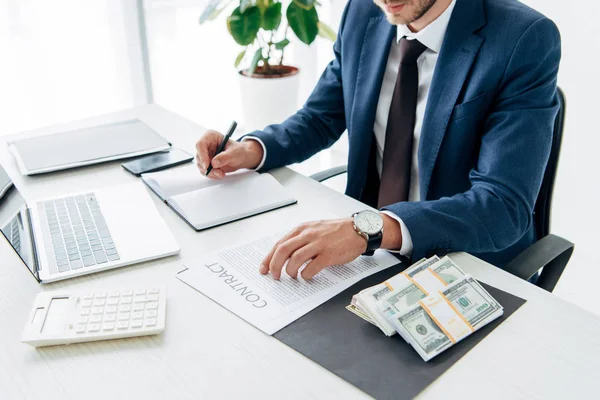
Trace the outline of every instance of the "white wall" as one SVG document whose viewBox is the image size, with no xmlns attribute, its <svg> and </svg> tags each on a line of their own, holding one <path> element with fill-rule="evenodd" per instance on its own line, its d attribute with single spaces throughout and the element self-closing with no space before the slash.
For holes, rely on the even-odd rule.
<svg viewBox="0 0 600 400">
<path fill-rule="evenodd" d="M 70 0 L 0 0 L 0 107 L 2 114 L 0 121 L 0 135 L 109 112 L 130 107 L 140 102 L 133 83 L 137 80 L 136 69 L 132 67 L 132 55 L 137 49 L 130 49 L 131 43 L 128 29 L 138 29 L 131 23 L 136 21 L 131 10 L 135 10 L 135 0 L 96 0 L 92 1 Z"/>
</svg>

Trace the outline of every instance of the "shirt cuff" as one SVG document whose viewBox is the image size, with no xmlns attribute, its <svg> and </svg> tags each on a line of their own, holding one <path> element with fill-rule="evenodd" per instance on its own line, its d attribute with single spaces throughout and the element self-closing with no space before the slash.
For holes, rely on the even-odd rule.
<svg viewBox="0 0 600 400">
<path fill-rule="evenodd" d="M 263 166 L 265 162 L 267 153 L 265 144 L 263 142 L 260 138 L 253 136 L 244 136 L 241 141 L 242 142 L 249 140 L 253 140 L 258 142 L 262 147 L 263 151 L 263 157 L 261 161 L 258 166 L 253 170 L 256 171 L 260 170 Z"/>
<path fill-rule="evenodd" d="M 389 211 L 385 210 L 380 212 L 392 218 L 398 222 L 401 228 L 402 242 L 401 248 L 399 251 L 387 250 L 389 251 L 396 252 L 403 256 L 408 256 L 412 253 L 413 247 L 412 239 L 409 231 L 402 219 L 395 214 Z"/>
</svg>

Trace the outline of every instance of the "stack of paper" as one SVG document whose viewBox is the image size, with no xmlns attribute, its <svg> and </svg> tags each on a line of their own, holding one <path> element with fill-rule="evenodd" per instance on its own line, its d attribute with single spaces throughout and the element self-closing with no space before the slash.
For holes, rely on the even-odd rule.
<svg viewBox="0 0 600 400">
<path fill-rule="evenodd" d="M 447 256 L 440 260 L 435 256 L 429 259 L 423 259 L 401 273 L 380 284 L 366 289 L 355 295 L 347 309 L 369 322 L 379 327 L 386 335 L 390 336 L 397 332 L 427 361 L 503 314 L 503 308 L 477 281 L 467 274 Z"/>
</svg>

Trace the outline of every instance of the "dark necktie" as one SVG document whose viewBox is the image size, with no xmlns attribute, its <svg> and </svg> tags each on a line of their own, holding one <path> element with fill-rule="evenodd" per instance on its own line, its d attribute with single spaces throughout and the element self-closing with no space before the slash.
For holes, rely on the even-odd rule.
<svg viewBox="0 0 600 400">
<path fill-rule="evenodd" d="M 418 86 L 418 76 L 417 59 L 427 48 L 417 40 L 409 40 L 403 37 L 400 41 L 401 59 L 396 84 L 394 90 L 387 124 L 383 160 L 383 165 L 379 190 L 378 208 L 402 201 L 407 201 L 409 192 L 412 158 L 412 153 Z"/>
</svg>

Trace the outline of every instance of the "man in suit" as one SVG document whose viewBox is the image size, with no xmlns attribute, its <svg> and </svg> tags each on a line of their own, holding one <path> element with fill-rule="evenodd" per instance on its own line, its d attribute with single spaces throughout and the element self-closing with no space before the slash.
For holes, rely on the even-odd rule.
<svg viewBox="0 0 600 400">
<path fill-rule="evenodd" d="M 346 194 L 379 209 L 380 213 L 366 212 L 336 220 L 311 222 L 296 228 L 275 245 L 258 270 L 278 280 L 287 261 L 286 273 L 295 278 L 301 265 L 310 260 L 301 275 L 307 280 L 327 266 L 345 263 L 370 250 L 381 247 L 413 259 L 464 250 L 501 267 L 537 239 L 531 217 L 549 155 L 554 121 L 557 111 L 556 82 L 560 56 L 560 37 L 554 22 L 515 0 L 349 0 L 343 15 L 334 51 L 335 59 L 329 64 L 304 107 L 281 124 L 270 126 L 227 145 L 226 151 L 212 158 L 223 135 L 209 130 L 197 143 L 197 165 L 204 172 L 211 161 L 214 168 L 211 177 L 218 179 L 239 168 L 266 170 L 302 161 L 333 144 L 347 128 L 349 137 L 348 180 Z"/>
</svg>

